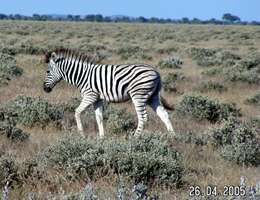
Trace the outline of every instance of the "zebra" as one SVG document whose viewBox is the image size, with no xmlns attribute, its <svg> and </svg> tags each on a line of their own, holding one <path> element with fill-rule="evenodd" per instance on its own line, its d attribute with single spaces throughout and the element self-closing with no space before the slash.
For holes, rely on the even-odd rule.
<svg viewBox="0 0 260 200">
<path fill-rule="evenodd" d="M 48 65 L 43 86 L 44 91 L 49 93 L 59 81 L 64 80 L 77 87 L 80 91 L 82 99 L 80 104 L 75 110 L 75 116 L 78 132 L 85 137 L 80 115 L 85 109 L 91 105 L 94 105 L 94 107 L 100 138 L 104 138 L 103 117 L 103 105 L 104 101 L 117 103 L 127 101 L 131 99 L 135 107 L 138 121 L 137 127 L 134 133 L 134 137 L 140 135 L 144 128 L 144 124 L 147 120 L 147 113 L 146 108 L 148 104 L 157 114 L 165 125 L 168 131 L 175 135 L 175 133 L 168 114 L 165 108 L 172 111 L 173 109 L 160 94 L 161 86 L 161 80 L 159 72 L 155 70 L 155 68 L 146 64 L 123 64 L 117 65 L 97 64 L 92 57 L 71 49 L 56 49 L 55 51 L 49 52 L 45 55 L 45 63 Z"/>
</svg>

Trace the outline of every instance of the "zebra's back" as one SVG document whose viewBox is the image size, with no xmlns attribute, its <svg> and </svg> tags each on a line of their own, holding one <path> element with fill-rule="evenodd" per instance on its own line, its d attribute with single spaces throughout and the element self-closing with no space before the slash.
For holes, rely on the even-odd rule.
<svg viewBox="0 0 260 200">
<path fill-rule="evenodd" d="M 136 94 L 144 93 L 149 96 L 153 93 L 159 83 L 160 85 L 160 76 L 158 72 L 153 67 L 149 65 L 139 64 L 134 64 L 130 65 L 96 65 L 92 71 L 92 76 L 90 80 L 90 86 L 92 90 L 100 95 L 100 98 L 105 100 L 109 102 L 119 102 L 127 100 Z"/>
</svg>

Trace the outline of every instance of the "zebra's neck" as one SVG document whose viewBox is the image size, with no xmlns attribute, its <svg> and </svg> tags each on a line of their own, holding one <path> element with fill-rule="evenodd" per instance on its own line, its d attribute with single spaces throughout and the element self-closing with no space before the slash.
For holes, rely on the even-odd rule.
<svg viewBox="0 0 260 200">
<path fill-rule="evenodd" d="M 81 90 L 83 87 L 87 87 L 88 81 L 88 77 L 90 70 L 94 65 L 94 64 L 87 62 L 84 61 L 80 59 L 70 58 L 65 58 L 61 64 L 61 66 L 60 67 L 63 75 L 63 79 L 67 81 L 69 83 L 75 86 Z"/>
</svg>

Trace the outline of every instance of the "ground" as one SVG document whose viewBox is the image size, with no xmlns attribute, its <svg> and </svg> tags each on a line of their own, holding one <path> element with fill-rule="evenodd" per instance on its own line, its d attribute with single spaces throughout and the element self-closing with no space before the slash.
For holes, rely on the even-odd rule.
<svg viewBox="0 0 260 200">
<path fill-rule="evenodd" d="M 62 46 L 99 55 L 101 63 L 111 64 L 130 63 L 146 63 L 155 66 L 161 74 L 162 79 L 170 73 L 181 73 L 185 76 L 184 80 L 176 82 L 176 91 L 162 91 L 162 93 L 171 104 L 178 104 L 184 95 L 191 94 L 201 95 L 227 103 L 235 103 L 242 113 L 241 120 L 247 121 L 254 117 L 260 117 L 260 110 L 258 106 L 244 103 L 248 98 L 253 96 L 260 90 L 259 83 L 250 83 L 242 81 L 231 81 L 226 79 L 225 75 L 206 76 L 202 72 L 209 68 L 207 67 L 199 66 L 195 59 L 187 52 L 193 47 L 197 48 L 216 49 L 220 51 L 228 51 L 243 58 L 260 51 L 260 26 L 212 25 L 150 24 L 67 22 L 42 22 L 20 21 L 0 21 L 0 48 L 2 52 L 10 52 L 14 54 L 18 67 L 23 68 L 23 75 L 13 79 L 5 86 L 0 87 L 0 104 L 4 104 L 20 95 L 43 98 L 54 104 L 65 103 L 73 97 L 81 97 L 78 90 L 64 82 L 59 83 L 50 95 L 43 92 L 43 82 L 46 69 L 42 52 Z M 260 179 L 260 167 L 238 165 L 232 162 L 224 160 L 211 145 L 201 146 L 173 141 L 173 146 L 183 154 L 185 171 L 183 179 L 185 183 L 182 187 L 169 189 L 154 187 L 149 190 L 154 191 L 159 191 L 161 199 L 187 199 L 190 185 L 197 185 L 204 187 L 211 185 L 217 185 L 220 189 L 227 185 L 239 185 L 241 176 L 245 176 L 249 185 L 255 185 Z M 30 133 L 30 141 L 25 144 L 13 143 L 1 136 L 0 145 L 0 151 L 11 153 L 21 162 L 31 157 L 64 136 L 64 130 L 58 129 L 50 123 L 46 128 L 19 126 L 18 127 Z M 174 128 L 178 134 L 184 134 L 190 131 L 194 134 L 201 135 L 211 128 L 219 126 L 219 124 L 213 124 L 205 120 L 199 121 L 185 117 L 178 117 L 174 110 L 170 115 Z M 47 192 L 55 194 L 60 192 L 58 188 L 39 183 L 34 183 L 33 180 L 27 182 L 23 187 L 12 192 L 13 199 L 19 199 L 19 195 L 26 195 L 26 192 L 33 191 L 41 194 Z M 150 131 L 159 133 L 167 131 L 164 126 L 149 109 L 150 120 L 145 128 Z M 94 182 L 93 184 L 105 191 L 115 192 L 116 180 L 110 177 L 105 177 Z M 211 90 L 203 92 L 197 89 L 202 83 L 209 80 L 216 81 L 228 89 L 222 92 Z M 157 63 L 168 58 L 177 58 L 184 62 L 180 68 L 160 68 Z M 64 183 L 62 190 L 68 192 L 81 191 L 87 183 L 82 180 L 71 183 Z M 94 123 L 87 127 L 86 133 L 95 138 L 97 134 L 97 127 Z M 135 115 L 133 106 L 130 102 L 116 105 L 116 107 L 125 108 Z M 112 137 L 116 140 L 118 136 L 107 134 L 106 137 Z M 61 176 L 60 173 L 52 176 Z M 88 119 L 82 119 L 87 123 Z"/>
</svg>

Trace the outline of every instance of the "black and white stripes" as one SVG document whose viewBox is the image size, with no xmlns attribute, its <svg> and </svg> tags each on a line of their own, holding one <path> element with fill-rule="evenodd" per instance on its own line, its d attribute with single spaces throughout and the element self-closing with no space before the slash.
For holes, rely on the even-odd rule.
<svg viewBox="0 0 260 200">
<path fill-rule="evenodd" d="M 103 120 L 102 114 L 103 106 L 103 101 L 114 102 L 121 102 L 132 99 L 134 105 L 138 116 L 138 126 L 135 132 L 135 136 L 142 132 L 144 123 L 147 119 L 146 106 L 150 105 L 166 125 L 168 131 L 173 132 L 173 129 L 167 113 L 162 105 L 161 106 L 159 93 L 161 86 L 160 74 L 151 66 L 142 64 L 122 65 L 109 65 L 95 64 L 92 58 L 71 50 L 66 50 L 60 49 L 46 55 L 46 63 L 48 63 L 48 67 L 44 85 L 44 90 L 49 93 L 55 85 L 62 79 L 79 88 L 82 96 L 82 101 L 74 113 L 79 131 L 83 134 L 83 129 L 80 117 L 81 112 L 85 110 L 89 105 L 94 104 L 97 122 L 98 124 L 100 137 L 104 137 Z"/>
</svg>

